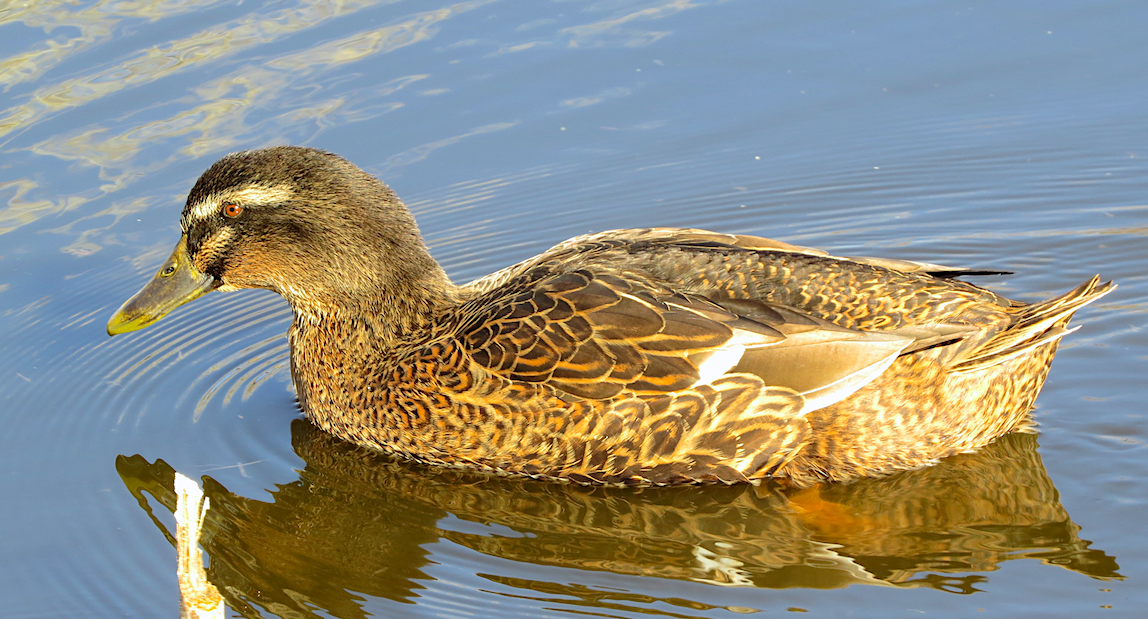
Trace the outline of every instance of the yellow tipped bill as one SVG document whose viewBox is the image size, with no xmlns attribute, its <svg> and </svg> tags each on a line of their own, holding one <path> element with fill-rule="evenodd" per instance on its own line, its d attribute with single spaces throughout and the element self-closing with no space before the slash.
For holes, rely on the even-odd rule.
<svg viewBox="0 0 1148 619">
<path fill-rule="evenodd" d="M 212 276 L 201 273 L 194 265 L 188 256 L 186 246 L 186 236 L 182 236 L 170 256 L 157 273 L 140 291 L 121 306 L 110 319 L 107 326 L 108 335 L 113 335 L 137 330 L 149 326 L 177 307 L 191 301 L 216 288 L 218 284 Z"/>
</svg>

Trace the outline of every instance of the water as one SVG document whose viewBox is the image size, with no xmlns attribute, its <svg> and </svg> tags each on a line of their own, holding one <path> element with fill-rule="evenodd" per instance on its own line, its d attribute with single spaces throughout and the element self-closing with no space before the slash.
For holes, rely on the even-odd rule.
<svg viewBox="0 0 1148 619">
<path fill-rule="evenodd" d="M 177 613 L 170 493 L 172 469 L 203 479 L 214 506 L 205 537 L 210 573 L 236 617 L 497 616 L 717 617 L 808 611 L 814 616 L 1137 616 L 1147 602 L 1148 553 L 1141 524 L 1148 495 L 1144 374 L 1148 360 L 1145 184 L 1148 150 L 1146 6 L 1137 2 L 891 3 L 880 4 L 731 1 L 467 2 L 60 2 L 0 3 L 0 401 L 1 509 L 0 596 L 4 617 L 159 617 Z M 183 197 L 203 168 L 227 152 L 281 143 L 305 144 L 337 152 L 386 180 L 411 206 L 435 256 L 460 283 L 522 259 L 578 233 L 643 225 L 678 225 L 762 235 L 854 255 L 874 255 L 1016 271 L 979 282 L 1028 302 L 1067 290 L 1098 272 L 1121 288 L 1079 314 L 1038 403 L 1039 436 L 1018 435 L 926 470 L 794 495 L 770 487 L 608 491 L 479 478 L 396 463 L 331 441 L 298 419 L 286 367 L 288 309 L 276 295 L 253 291 L 209 295 L 143 332 L 109 339 L 103 329 L 109 314 L 144 282 L 176 241 Z"/>
</svg>

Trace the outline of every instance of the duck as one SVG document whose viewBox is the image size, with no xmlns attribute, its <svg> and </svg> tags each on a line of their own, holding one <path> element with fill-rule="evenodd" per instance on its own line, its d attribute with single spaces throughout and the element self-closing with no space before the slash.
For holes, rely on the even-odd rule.
<svg viewBox="0 0 1148 619">
<path fill-rule="evenodd" d="M 433 259 L 408 208 L 385 183 L 336 154 L 306 147 L 278 146 L 229 154 L 211 165 L 191 188 L 180 218 L 181 238 L 153 278 L 110 317 L 107 333 L 116 335 L 148 327 L 174 309 L 215 290 L 270 289 L 285 298 L 294 313 L 289 335 L 291 379 L 303 414 L 317 427 L 343 440 L 427 465 L 584 484 L 620 486 L 757 483 L 768 479 L 799 486 L 883 476 L 977 449 L 1010 432 L 1032 431 L 1031 411 L 1073 313 L 1116 288 L 1096 277 L 1055 298 L 1030 304 L 1014 301 L 959 278 L 997 273 L 900 259 L 849 257 L 756 236 L 676 228 L 615 229 L 571 238 L 532 258 L 463 285 L 454 284 Z"/>
</svg>

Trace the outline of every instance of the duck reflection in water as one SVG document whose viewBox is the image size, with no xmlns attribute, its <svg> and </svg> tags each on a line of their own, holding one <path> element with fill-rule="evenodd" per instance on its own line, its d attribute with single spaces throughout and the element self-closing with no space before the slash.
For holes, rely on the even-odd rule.
<svg viewBox="0 0 1148 619">
<path fill-rule="evenodd" d="M 1080 538 L 1038 456 L 1034 434 L 1008 434 L 976 453 L 957 456 L 933 467 L 852 483 L 789 490 L 779 485 L 618 489 L 565 485 L 419 467 L 350 445 L 297 420 L 291 425 L 295 451 L 307 463 L 296 482 L 278 486 L 271 503 L 237 496 L 207 476 L 203 487 L 212 504 L 201 541 L 210 558 L 209 578 L 223 593 L 229 606 L 248 616 L 260 616 L 255 606 L 280 615 L 316 617 L 316 607 L 339 617 L 362 617 L 357 593 L 408 602 L 430 577 L 425 571 L 429 544 L 443 539 L 493 557 L 526 563 L 759 588 L 836 588 L 858 583 L 932 588 L 967 594 L 1005 559 L 1032 558 L 1098 579 L 1120 578 L 1114 558 Z M 116 465 L 121 478 L 158 527 L 174 540 L 153 511 L 145 492 L 169 509 L 174 508 L 173 469 L 160 459 L 152 463 L 138 455 L 118 457 Z M 556 603 L 609 608 L 628 601 L 629 594 L 487 573 L 484 577 Z M 448 515 L 478 527 L 452 525 L 441 526 Z M 519 535 L 492 535 L 486 527 L 508 528 Z M 696 608 L 710 607 L 683 600 L 662 600 Z"/>
</svg>

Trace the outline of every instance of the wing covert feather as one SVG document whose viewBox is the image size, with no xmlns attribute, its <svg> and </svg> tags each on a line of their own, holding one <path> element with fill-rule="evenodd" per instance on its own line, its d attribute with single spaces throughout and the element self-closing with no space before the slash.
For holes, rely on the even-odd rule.
<svg viewBox="0 0 1148 619">
<path fill-rule="evenodd" d="M 753 299 L 713 299 L 672 290 L 665 284 L 611 274 L 597 274 L 587 269 L 556 273 L 538 266 L 504 287 L 474 300 L 469 321 L 463 324 L 459 332 L 476 363 L 508 379 L 545 384 L 572 398 L 607 399 L 623 394 L 652 395 L 678 392 L 731 373 L 754 374 L 768 386 L 785 387 L 810 396 L 804 410 L 823 407 L 848 396 L 881 373 L 916 337 L 899 333 L 869 332 L 842 327 L 791 308 Z"/>
</svg>

